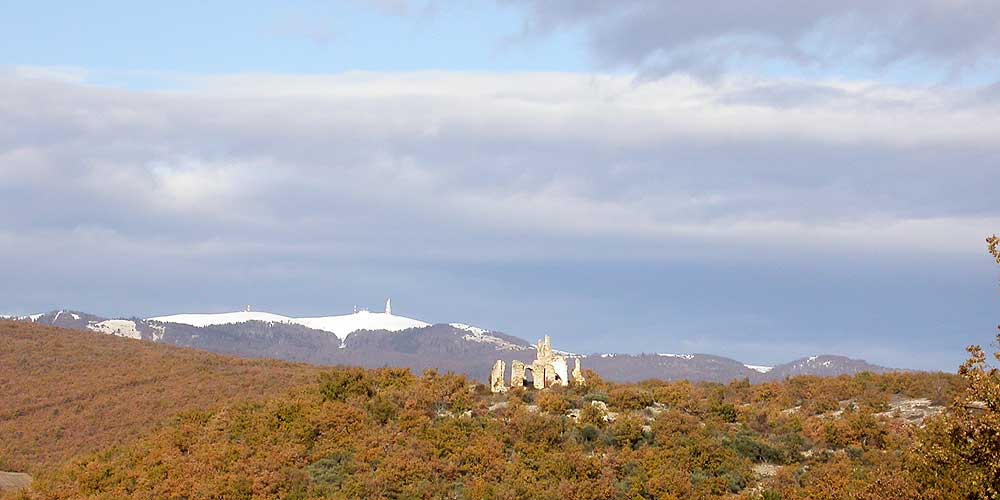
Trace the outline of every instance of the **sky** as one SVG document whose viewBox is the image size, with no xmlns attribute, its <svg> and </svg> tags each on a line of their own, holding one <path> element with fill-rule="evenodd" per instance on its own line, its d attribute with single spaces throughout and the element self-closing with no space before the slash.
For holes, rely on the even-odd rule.
<svg viewBox="0 0 1000 500">
<path fill-rule="evenodd" d="M 953 371 L 964 358 L 964 346 L 989 343 L 1000 320 L 1000 269 L 985 252 L 984 238 L 1000 229 L 995 189 L 1000 172 L 1000 2 L 969 0 L 845 0 L 841 2 L 684 0 L 433 0 L 78 2 L 0 2 L 0 312 L 19 315 L 63 308 L 122 317 L 257 309 L 296 317 L 348 313 L 356 306 L 377 309 L 391 296 L 395 313 L 432 322 L 464 322 L 533 340 L 549 333 L 559 348 L 576 352 L 714 353 L 754 364 L 773 364 L 827 352 L 896 367 Z"/>
</svg>

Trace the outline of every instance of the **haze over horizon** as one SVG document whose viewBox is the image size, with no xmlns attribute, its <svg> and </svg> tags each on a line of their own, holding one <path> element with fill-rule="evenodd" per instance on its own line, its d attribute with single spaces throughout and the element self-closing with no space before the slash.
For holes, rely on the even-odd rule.
<svg viewBox="0 0 1000 500">
<path fill-rule="evenodd" d="M 789 0 L 739 6 L 717 1 L 571 0 L 427 1 L 356 0 L 340 2 L 174 2 L 168 7 L 109 0 L 92 5 L 9 2 L 0 20 L 0 313 L 26 314 L 64 308 L 115 317 L 257 309 L 297 317 L 349 313 L 354 305 L 377 309 L 391 296 L 395 313 L 430 322 L 465 322 L 532 340 L 547 333 L 574 352 L 700 352 L 766 365 L 820 353 L 841 354 L 888 366 L 953 371 L 965 357 L 964 346 L 989 342 L 999 318 L 996 266 L 985 252 L 984 237 L 1000 230 L 1000 214 L 993 197 L 1000 161 L 1000 6 L 988 1 L 882 0 L 815 5 Z"/>
</svg>

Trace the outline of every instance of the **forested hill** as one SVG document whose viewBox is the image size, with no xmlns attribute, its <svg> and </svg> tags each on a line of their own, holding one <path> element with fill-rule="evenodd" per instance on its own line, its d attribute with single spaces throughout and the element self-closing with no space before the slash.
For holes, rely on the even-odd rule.
<svg viewBox="0 0 1000 500">
<path fill-rule="evenodd" d="M 290 387 L 315 381 L 319 368 L 283 362 L 231 358 L 205 352 L 104 335 L 24 323 L 0 320 L 0 470 L 36 472 L 55 465 L 76 454 L 128 441 L 153 430 L 181 412 L 222 406 L 240 400 L 260 400 L 285 391 Z"/>
<path fill-rule="evenodd" d="M 460 375 L 413 375 L 406 369 L 331 369 L 316 383 L 259 404 L 237 404 L 217 411 L 191 412 L 129 446 L 80 458 L 41 478 L 20 500 L 213 498 L 226 499 L 527 499 L 622 500 L 645 499 L 842 499 L 965 498 L 975 487 L 961 469 L 930 462 L 919 445 L 939 440 L 941 425 L 932 415 L 941 410 L 934 400 L 912 403 L 914 397 L 949 398 L 955 394 L 957 377 L 939 374 L 895 374 L 829 378 L 807 377 L 763 385 L 672 382 L 605 384 L 591 372 L 588 385 L 494 395 Z"/>
</svg>

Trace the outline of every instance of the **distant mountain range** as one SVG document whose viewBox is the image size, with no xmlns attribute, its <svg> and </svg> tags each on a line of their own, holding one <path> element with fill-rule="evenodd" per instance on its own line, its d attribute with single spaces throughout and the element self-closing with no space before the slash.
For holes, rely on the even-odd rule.
<svg viewBox="0 0 1000 500">
<path fill-rule="evenodd" d="M 493 362 L 499 358 L 508 363 L 515 359 L 530 363 L 535 357 L 535 347 L 532 343 L 514 336 L 460 323 L 432 324 L 392 314 L 388 302 L 385 312 L 356 311 L 352 314 L 311 318 L 295 318 L 251 310 L 217 314 L 182 314 L 143 319 L 110 319 L 75 311 L 55 311 L 27 316 L 0 318 L 96 332 L 250 358 L 269 358 L 320 365 L 353 365 L 365 367 L 400 366 L 420 371 L 427 368 L 464 373 L 479 381 L 487 381 Z M 867 371 L 878 373 L 896 370 L 841 356 L 817 355 L 770 367 L 745 364 L 730 358 L 705 354 L 598 354 L 584 355 L 563 353 L 569 357 L 580 357 L 584 368 L 592 370 L 608 380 L 631 381 L 650 379 L 728 382 L 745 378 L 757 383 L 801 375 L 833 376 Z"/>
</svg>

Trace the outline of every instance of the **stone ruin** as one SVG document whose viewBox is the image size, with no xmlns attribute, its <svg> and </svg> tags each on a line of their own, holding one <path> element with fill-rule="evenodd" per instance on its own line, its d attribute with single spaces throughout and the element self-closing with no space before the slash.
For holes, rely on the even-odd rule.
<svg viewBox="0 0 1000 500">
<path fill-rule="evenodd" d="M 579 358 L 575 358 L 575 366 L 571 373 L 568 372 L 568 365 L 565 357 L 554 352 L 551 347 L 551 340 L 549 336 L 545 336 L 543 340 L 538 341 L 536 347 L 537 353 L 535 361 L 530 364 L 517 360 L 511 361 L 511 370 L 510 387 L 526 387 L 530 385 L 526 378 L 529 372 L 531 376 L 530 386 L 536 389 L 543 389 L 557 384 L 567 386 L 571 376 L 575 384 L 583 385 L 585 381 L 582 372 Z M 490 381 L 491 391 L 495 393 L 507 392 L 508 388 L 504 383 L 506 364 L 501 360 L 497 360 L 492 368 Z"/>
</svg>

